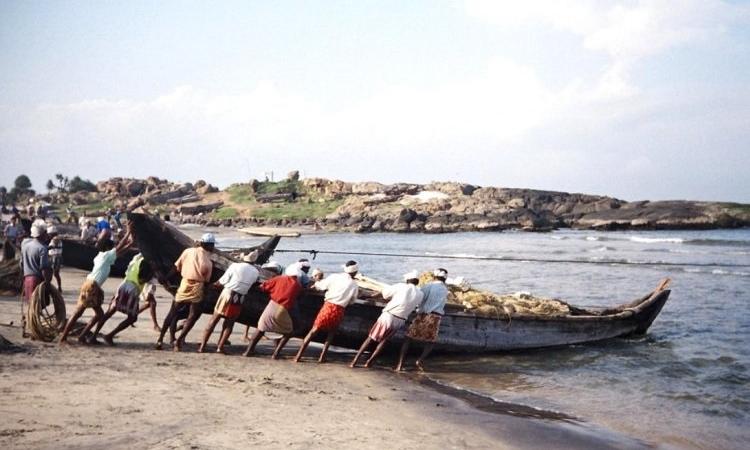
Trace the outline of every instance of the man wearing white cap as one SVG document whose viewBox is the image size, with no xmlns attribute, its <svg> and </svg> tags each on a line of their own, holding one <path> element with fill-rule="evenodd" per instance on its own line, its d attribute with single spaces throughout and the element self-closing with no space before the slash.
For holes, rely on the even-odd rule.
<svg viewBox="0 0 750 450">
<path fill-rule="evenodd" d="M 301 271 L 297 262 L 287 267 L 283 275 L 276 276 L 266 281 L 260 285 L 260 290 L 269 294 L 270 299 L 266 307 L 258 320 L 257 329 L 251 341 L 243 355 L 248 356 L 254 354 L 255 347 L 266 332 L 278 333 L 282 335 L 274 350 L 272 358 L 277 360 L 281 351 L 290 338 L 294 330 L 292 318 L 289 312 L 297 301 L 302 290 L 299 278 Z"/>
<path fill-rule="evenodd" d="M 26 311 L 28 310 L 31 298 L 36 287 L 43 282 L 50 283 L 52 273 L 48 255 L 46 227 L 42 224 L 32 224 L 30 232 L 30 238 L 24 239 L 21 246 L 21 262 L 23 274 L 22 321 L 22 332 L 25 337 L 26 334 Z"/>
<path fill-rule="evenodd" d="M 417 316 L 410 325 L 400 352 L 399 359 L 395 370 L 400 371 L 403 367 L 403 363 L 411 340 L 416 340 L 424 343 L 423 351 L 415 364 L 420 371 L 424 371 L 423 362 L 432 350 L 437 339 L 440 324 L 449 292 L 445 283 L 448 273 L 446 269 L 438 268 L 433 271 L 434 280 L 421 288 L 424 296 L 417 310 Z"/>
<path fill-rule="evenodd" d="M 47 231 L 50 239 L 48 246 L 48 254 L 53 274 L 58 286 L 58 290 L 62 293 L 60 271 L 62 262 L 63 252 L 63 244 L 57 229 L 54 225 L 49 227 Z"/>
<path fill-rule="evenodd" d="M 224 319 L 222 328 L 217 347 L 217 353 L 224 353 L 224 347 L 232 331 L 235 321 L 239 316 L 247 293 L 259 278 L 259 271 L 249 263 L 255 259 L 255 255 L 249 253 L 242 256 L 242 262 L 231 263 L 223 275 L 214 285 L 218 288 L 223 288 L 215 306 L 213 315 L 206 328 L 198 352 L 203 352 L 210 336 L 221 318 Z"/>
<path fill-rule="evenodd" d="M 381 293 L 384 299 L 391 299 L 384 307 L 380 316 L 370 330 L 369 334 L 351 363 L 350 367 L 354 368 L 362 355 L 372 341 L 379 343 L 366 363 L 365 367 L 369 369 L 382 351 L 387 341 L 399 330 L 403 327 L 408 317 L 417 307 L 421 302 L 424 296 L 422 292 L 417 286 L 419 282 L 419 275 L 417 271 L 411 271 L 403 276 L 405 282 L 385 287 Z"/>
<path fill-rule="evenodd" d="M 328 349 L 344 316 L 345 308 L 358 297 L 358 285 L 354 279 L 359 271 L 357 263 L 350 260 L 343 266 L 344 272 L 330 275 L 312 286 L 317 290 L 326 291 L 325 300 L 322 307 L 318 313 L 311 329 L 304 339 L 302 344 L 293 361 L 298 362 L 314 335 L 320 331 L 327 331 L 328 334 L 319 358 L 320 363 L 325 362 Z"/>
<path fill-rule="evenodd" d="M 179 272 L 182 278 L 156 344 L 156 349 L 161 349 L 164 335 L 168 328 L 173 336 L 176 331 L 176 326 L 178 318 L 176 312 L 177 304 L 188 304 L 190 308 L 189 314 L 180 334 L 173 344 L 173 351 L 181 351 L 186 336 L 201 315 L 200 304 L 204 297 L 205 285 L 210 282 L 213 269 L 213 263 L 211 259 L 211 254 L 215 246 L 216 241 L 214 235 L 210 233 L 204 233 L 197 246 L 184 250 L 167 276 L 165 282 Z"/>
</svg>

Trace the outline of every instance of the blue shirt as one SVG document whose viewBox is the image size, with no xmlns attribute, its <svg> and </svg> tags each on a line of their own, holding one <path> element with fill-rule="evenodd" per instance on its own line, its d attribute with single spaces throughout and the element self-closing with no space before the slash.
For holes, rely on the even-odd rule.
<svg viewBox="0 0 750 450">
<path fill-rule="evenodd" d="M 444 308 L 449 292 L 447 286 L 442 281 L 433 281 L 420 288 L 425 296 L 416 311 L 423 314 L 436 313 L 442 315 L 444 314 Z"/>
<path fill-rule="evenodd" d="M 111 229 L 111 227 L 108 221 L 106 219 L 98 222 L 97 221 L 96 227 L 99 232 L 105 229 Z"/>
</svg>

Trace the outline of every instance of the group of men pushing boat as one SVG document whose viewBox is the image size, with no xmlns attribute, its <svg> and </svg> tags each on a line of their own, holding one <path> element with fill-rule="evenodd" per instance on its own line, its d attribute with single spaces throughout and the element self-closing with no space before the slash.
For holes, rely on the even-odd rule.
<svg viewBox="0 0 750 450">
<path fill-rule="evenodd" d="M 268 333 L 279 335 L 271 358 L 277 359 L 301 322 L 298 301 L 307 288 L 325 292 L 325 299 L 293 360 L 298 362 L 314 336 L 321 332 L 327 333 L 318 361 L 325 362 L 328 350 L 345 316 L 346 308 L 358 297 L 359 291 L 356 279 L 360 266 L 354 261 L 348 261 L 342 266 L 343 271 L 326 277 L 317 269 L 310 274 L 311 266 L 308 260 L 302 259 L 281 270 L 280 266 L 271 264 L 262 266 L 277 274 L 263 282 L 259 281 L 259 271 L 252 263 L 256 255 L 246 254 L 229 266 L 221 278 L 212 284 L 221 290 L 212 315 L 203 333 L 198 352 L 205 352 L 210 337 L 219 321 L 223 321 L 216 351 L 223 354 L 235 322 L 239 317 L 248 291 L 254 286 L 269 296 L 269 301 L 259 318 L 255 333 L 250 340 L 243 356 L 252 356 L 259 341 Z M 211 280 L 213 265 L 211 258 L 216 242 L 213 233 L 204 234 L 196 246 L 184 250 L 168 274 L 156 274 L 151 264 L 140 253 L 131 260 L 106 312 L 102 309 L 104 294 L 102 287 L 116 259 L 135 244 L 130 227 L 116 246 L 108 236 L 96 242 L 98 252 L 91 270 L 81 287 L 76 309 L 64 327 L 60 340 L 63 345 L 77 321 L 87 308 L 92 308 L 95 314 L 79 334 L 79 342 L 94 345 L 103 326 L 117 311 L 128 316 L 102 339 L 111 346 L 116 335 L 136 322 L 138 314 L 148 308 L 155 309 L 155 275 L 161 284 L 168 286 L 169 280 L 178 275 L 182 278 L 162 327 L 155 347 L 162 350 L 165 333 L 169 330 L 173 351 L 182 351 L 186 337 L 201 314 L 201 305 Z M 447 296 L 447 270 L 440 268 L 433 271 L 434 280 L 420 288 L 418 271 L 411 271 L 403 276 L 403 282 L 383 287 L 382 296 L 388 301 L 349 366 L 354 368 L 372 343 L 377 345 L 363 366 L 371 367 L 389 339 L 406 324 L 411 314 L 417 312 L 406 332 L 396 369 L 401 371 L 411 340 L 421 341 L 425 347 L 416 363 L 420 371 L 437 338 Z M 179 318 L 186 313 L 187 317 L 177 335 Z M 38 229 L 31 234 L 40 234 Z"/>
</svg>

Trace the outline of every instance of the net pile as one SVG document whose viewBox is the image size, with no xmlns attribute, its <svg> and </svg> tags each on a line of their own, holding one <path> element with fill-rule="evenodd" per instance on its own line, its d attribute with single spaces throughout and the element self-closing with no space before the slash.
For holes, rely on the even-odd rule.
<svg viewBox="0 0 750 450">
<path fill-rule="evenodd" d="M 490 317 L 507 317 L 513 314 L 549 316 L 563 316 L 570 314 L 570 309 L 567 304 L 559 300 L 534 296 L 528 293 L 519 293 L 501 295 L 486 291 L 474 289 L 466 285 L 459 286 L 448 284 L 449 292 L 448 303 L 461 306 L 467 310 L 481 316 Z M 431 273 L 425 272 L 420 275 L 420 286 L 434 280 Z"/>
</svg>

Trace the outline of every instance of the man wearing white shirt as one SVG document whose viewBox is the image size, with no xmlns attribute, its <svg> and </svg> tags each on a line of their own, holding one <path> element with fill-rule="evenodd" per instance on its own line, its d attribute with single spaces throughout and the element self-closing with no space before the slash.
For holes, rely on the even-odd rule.
<svg viewBox="0 0 750 450">
<path fill-rule="evenodd" d="M 382 351 L 387 341 L 399 330 L 403 327 L 410 314 L 419 306 L 423 298 L 423 292 L 417 287 L 419 275 L 417 271 L 412 271 L 404 275 L 404 282 L 385 287 L 382 292 L 383 299 L 391 299 L 385 306 L 380 316 L 370 330 L 369 334 L 351 363 L 349 367 L 354 368 L 358 361 L 369 345 L 373 341 L 378 343 L 374 351 L 365 364 L 366 369 L 370 367 Z"/>
</svg>

